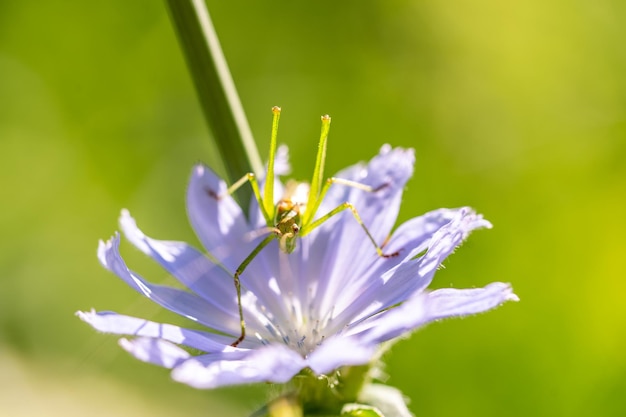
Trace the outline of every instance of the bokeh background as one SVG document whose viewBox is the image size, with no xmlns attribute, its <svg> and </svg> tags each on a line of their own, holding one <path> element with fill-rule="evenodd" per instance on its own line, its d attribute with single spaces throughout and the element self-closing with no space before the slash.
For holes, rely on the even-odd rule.
<svg viewBox="0 0 626 417">
<path fill-rule="evenodd" d="M 472 287 L 495 281 L 511 282 L 522 301 L 480 316 L 433 324 L 396 345 L 387 359 L 389 383 L 404 391 L 416 416 L 626 416 L 626 256 L 626 2 L 610 0 L 500 2 L 495 0 L 256 2 L 210 0 L 208 4 L 259 148 L 266 154 L 273 104 L 282 106 L 280 141 L 290 146 L 296 178 L 306 179 L 312 169 L 321 113 L 334 116 L 327 161 L 329 173 L 374 155 L 383 142 L 416 149 L 416 172 L 406 191 L 400 221 L 434 208 L 472 205 L 494 223 L 494 230 L 476 232 L 436 276 L 435 286 Z M 167 371 L 134 360 L 117 347 L 116 338 L 96 333 L 72 315 L 79 309 L 106 309 L 156 319 L 170 319 L 99 266 L 95 253 L 98 238 L 108 238 L 117 228 L 119 209 L 128 207 L 151 236 L 197 242 L 187 222 L 183 198 L 191 166 L 198 161 L 220 166 L 163 2 L 157 1 L 89 1 L 0 2 L 0 384 L 0 415 L 99 416 L 246 415 L 260 405 L 272 389 L 269 385 L 200 392 L 170 381 Z M 126 244 L 122 250 L 132 267 L 156 282 L 168 281 L 165 273 Z"/>
</svg>

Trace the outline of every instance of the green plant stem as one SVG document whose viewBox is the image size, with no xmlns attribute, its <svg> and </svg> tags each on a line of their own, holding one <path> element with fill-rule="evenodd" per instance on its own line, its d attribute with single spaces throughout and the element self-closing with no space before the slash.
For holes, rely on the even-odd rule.
<svg viewBox="0 0 626 417">
<path fill-rule="evenodd" d="M 263 166 L 242 106 L 204 0 L 167 0 L 169 11 L 195 85 L 205 118 L 220 153 L 226 169 L 226 176 L 229 183 L 233 183 L 247 173 L 252 172 L 258 175 L 263 173 Z M 247 187 L 241 187 L 236 196 L 243 207 L 247 207 L 251 197 L 251 190 Z"/>
</svg>

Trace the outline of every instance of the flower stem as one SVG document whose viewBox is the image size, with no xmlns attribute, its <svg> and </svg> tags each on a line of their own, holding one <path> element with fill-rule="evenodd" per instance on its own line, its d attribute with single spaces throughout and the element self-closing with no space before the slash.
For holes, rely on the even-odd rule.
<svg viewBox="0 0 626 417">
<path fill-rule="evenodd" d="M 263 173 L 263 166 L 242 106 L 204 0 L 167 0 L 168 9 L 186 59 L 207 123 L 217 145 L 226 169 L 226 178 L 232 184 L 246 173 L 253 172 L 258 175 Z M 251 192 L 248 187 L 242 187 L 237 192 L 237 197 L 245 208 L 251 197 Z"/>
</svg>

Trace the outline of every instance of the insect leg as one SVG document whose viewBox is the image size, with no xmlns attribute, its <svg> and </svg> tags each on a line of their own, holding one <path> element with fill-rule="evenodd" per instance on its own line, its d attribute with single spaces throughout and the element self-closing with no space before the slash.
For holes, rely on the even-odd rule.
<svg viewBox="0 0 626 417">
<path fill-rule="evenodd" d="M 388 183 L 384 183 L 378 187 L 374 187 L 354 181 L 335 177 L 332 177 L 327 179 L 318 196 L 309 195 L 309 200 L 314 199 L 316 200 L 312 205 L 312 210 L 305 211 L 303 222 L 305 225 L 311 222 L 330 187 L 333 184 L 339 184 L 369 192 L 376 192 L 388 186 Z"/>
<path fill-rule="evenodd" d="M 380 257 L 387 258 L 395 257 L 399 255 L 398 251 L 388 254 L 384 253 L 380 245 L 378 245 L 362 220 L 355 207 L 351 203 L 345 202 L 323 216 L 311 223 L 303 226 L 300 230 L 300 236 L 304 236 L 334 216 L 347 209 L 349 209 L 366 234 L 369 239 L 375 247 L 377 253 Z"/>
<path fill-rule="evenodd" d="M 275 238 L 275 234 L 270 234 L 262 241 L 254 249 L 243 261 L 236 270 L 233 276 L 235 288 L 236 288 L 237 296 L 238 311 L 240 319 L 241 331 L 239 338 L 230 345 L 235 347 L 245 339 L 245 323 L 241 299 L 241 286 L 240 277 L 241 275 L 249 264 L 260 252 L 267 244 Z"/>
</svg>

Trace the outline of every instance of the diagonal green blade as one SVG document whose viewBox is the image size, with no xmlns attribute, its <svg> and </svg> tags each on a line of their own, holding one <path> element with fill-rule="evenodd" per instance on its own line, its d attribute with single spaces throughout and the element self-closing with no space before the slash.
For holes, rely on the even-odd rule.
<svg viewBox="0 0 626 417">
<path fill-rule="evenodd" d="M 204 0 L 167 0 L 167 5 L 200 101 L 205 118 L 219 150 L 226 169 L 227 182 L 232 183 L 248 172 L 253 172 L 258 175 L 263 173 L 263 166 L 242 106 Z M 243 187 L 237 191 L 237 199 L 246 207 L 251 197 L 250 187 Z"/>
</svg>

